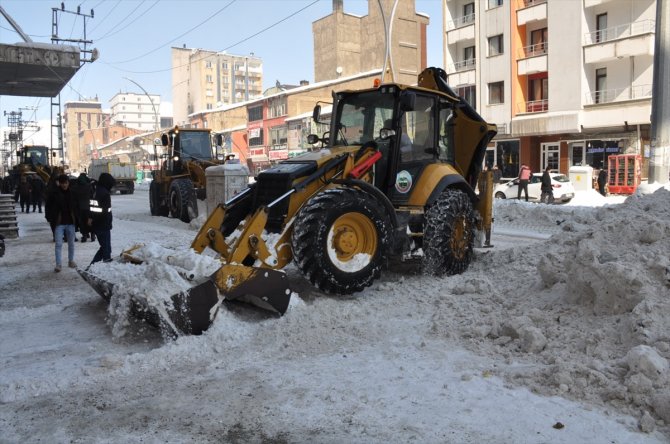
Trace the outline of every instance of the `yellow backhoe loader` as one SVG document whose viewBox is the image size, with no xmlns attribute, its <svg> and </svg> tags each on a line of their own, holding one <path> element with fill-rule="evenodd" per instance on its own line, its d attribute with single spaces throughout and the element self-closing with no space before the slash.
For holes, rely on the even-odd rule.
<svg viewBox="0 0 670 444">
<path fill-rule="evenodd" d="M 496 133 L 495 125 L 487 124 L 469 104 L 455 94 L 446 83 L 446 73 L 438 68 L 428 68 L 419 75 L 417 87 L 385 82 L 363 90 L 337 92 L 333 94 L 333 109 L 329 132 L 321 136 L 309 135 L 310 143 L 323 143 L 323 148 L 282 162 L 258 175 L 257 181 L 247 189 L 213 211 L 193 241 L 192 248 L 200 253 L 209 247 L 219 254 L 222 267 L 204 282 L 174 297 L 172 307 L 168 311 L 172 323 L 181 333 L 200 333 L 208 327 L 221 300 L 244 299 L 282 314 L 288 308 L 291 292 L 282 268 L 293 261 L 305 277 L 320 290 L 332 294 L 350 294 L 365 289 L 379 277 L 384 263 L 393 257 L 420 256 L 422 271 L 434 275 L 453 274 L 465 271 L 472 259 L 476 235 L 491 229 L 491 176 L 480 182 L 480 195 L 475 192 L 487 146 Z M 82 272 L 83 277 L 106 298 L 114 290 L 101 278 Z M 312 116 L 317 122 L 321 120 L 318 104 Z M 132 261 L 132 251 L 124 255 Z"/>
</svg>

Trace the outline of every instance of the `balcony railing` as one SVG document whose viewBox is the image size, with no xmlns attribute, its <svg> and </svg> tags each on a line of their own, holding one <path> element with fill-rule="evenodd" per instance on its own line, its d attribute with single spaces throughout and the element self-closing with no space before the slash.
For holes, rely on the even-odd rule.
<svg viewBox="0 0 670 444">
<path fill-rule="evenodd" d="M 475 20 L 475 14 L 473 13 L 458 18 L 447 23 L 447 30 L 451 30 L 460 28 L 467 25 L 474 24 Z"/>
<path fill-rule="evenodd" d="M 452 65 L 452 72 L 458 72 L 470 70 L 475 69 L 476 61 L 476 59 L 468 59 L 461 61 L 457 62 Z"/>
<path fill-rule="evenodd" d="M 518 53 L 519 59 L 534 57 L 543 55 L 547 54 L 548 42 L 544 41 L 539 43 L 520 48 Z"/>
<path fill-rule="evenodd" d="M 548 109 L 548 99 L 544 99 L 540 100 L 537 100 L 525 102 L 520 104 L 519 108 L 519 113 L 531 113 L 546 112 Z"/>
<path fill-rule="evenodd" d="M 651 98 L 652 94 L 652 84 L 647 84 L 645 85 L 635 85 L 630 87 L 595 91 L 586 94 L 586 104 L 597 104 L 608 103 L 645 98 Z"/>
<path fill-rule="evenodd" d="M 600 30 L 585 34 L 584 44 L 587 45 L 602 43 L 618 39 L 630 37 L 643 34 L 655 32 L 655 20 L 642 20 L 644 21 L 635 22 L 621 25 Z"/>
</svg>

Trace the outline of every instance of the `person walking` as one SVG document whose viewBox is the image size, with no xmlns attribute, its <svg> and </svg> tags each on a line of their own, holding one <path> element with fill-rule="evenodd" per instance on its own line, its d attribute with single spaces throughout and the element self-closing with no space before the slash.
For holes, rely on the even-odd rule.
<svg viewBox="0 0 670 444">
<path fill-rule="evenodd" d="M 79 230 L 81 234 L 81 242 L 86 242 L 90 234 L 91 242 L 95 241 L 95 234 L 92 234 L 91 227 L 87 224 L 90 212 L 90 201 L 93 196 L 93 192 L 91 182 L 86 173 L 81 173 L 78 177 L 76 181 L 73 181 L 73 192 L 75 193 L 79 207 L 79 222 L 80 220 Z"/>
<path fill-rule="evenodd" d="M 554 202 L 553 189 L 551 181 L 550 171 L 550 167 L 548 166 L 544 170 L 541 180 L 541 195 L 540 202 L 550 204 Z"/>
<path fill-rule="evenodd" d="M 598 189 L 599 193 L 603 196 L 607 195 L 606 187 L 608 180 L 608 176 L 607 171 L 604 167 L 599 171 L 597 179 Z"/>
<path fill-rule="evenodd" d="M 519 182 L 518 186 L 517 199 L 521 200 L 521 193 L 523 189 L 525 195 L 525 199 L 528 203 L 528 186 L 532 173 L 531 169 L 525 164 L 522 164 L 518 176 Z"/>
<path fill-rule="evenodd" d="M 32 189 L 31 196 L 32 208 L 34 213 L 38 209 L 40 214 L 42 212 L 42 205 L 44 200 L 44 196 L 46 188 L 46 185 L 41 177 L 35 174 L 31 182 Z"/>
<path fill-rule="evenodd" d="M 75 248 L 75 226 L 77 222 L 78 214 L 78 206 L 75 194 L 70 189 L 69 177 L 65 174 L 61 174 L 57 179 L 57 187 L 49 196 L 49 202 L 48 206 L 50 210 L 52 221 L 54 225 L 55 254 L 56 264 L 53 272 L 60 272 L 62 267 L 62 246 L 65 238 L 68 244 L 68 266 L 71 268 L 76 268 L 76 263 L 74 262 Z"/>
<path fill-rule="evenodd" d="M 30 183 L 25 175 L 21 175 L 19 184 L 18 185 L 18 195 L 19 201 L 21 208 L 21 212 L 30 213 L 31 197 L 32 188 Z"/>
<path fill-rule="evenodd" d="M 502 171 L 498 166 L 496 163 L 493 167 L 492 172 L 493 170 L 493 180 L 494 184 L 499 183 L 501 182 L 502 176 Z"/>
<path fill-rule="evenodd" d="M 90 202 L 90 216 L 89 221 L 91 228 L 97 239 L 100 246 L 89 266 L 96 262 L 102 261 L 107 262 L 111 261 L 111 233 L 112 225 L 111 190 L 115 183 L 115 179 L 108 173 L 102 173 L 99 178 L 96 184 L 94 197 Z"/>
</svg>

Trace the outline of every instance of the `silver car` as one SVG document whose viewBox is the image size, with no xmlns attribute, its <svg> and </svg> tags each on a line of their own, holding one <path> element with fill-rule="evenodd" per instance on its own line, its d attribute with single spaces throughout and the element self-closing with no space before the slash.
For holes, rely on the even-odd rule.
<svg viewBox="0 0 670 444">
<path fill-rule="evenodd" d="M 554 201 L 563 203 L 568 202 L 574 197 L 575 193 L 573 185 L 567 176 L 559 173 L 550 173 L 553 192 Z M 516 199 L 518 191 L 518 178 L 494 186 L 494 197 L 504 199 Z M 532 176 L 528 186 L 528 199 L 534 201 L 540 201 L 541 195 L 541 183 L 542 173 L 534 173 Z M 522 191 L 521 199 L 525 199 L 525 195 Z"/>
</svg>

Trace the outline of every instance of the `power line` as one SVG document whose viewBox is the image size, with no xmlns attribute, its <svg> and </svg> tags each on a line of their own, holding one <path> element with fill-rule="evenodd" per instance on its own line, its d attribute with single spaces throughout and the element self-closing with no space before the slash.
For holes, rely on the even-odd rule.
<svg viewBox="0 0 670 444">
<path fill-rule="evenodd" d="M 314 0 L 309 4 L 255 33 L 219 51 L 208 51 L 212 53 L 223 52 L 249 40 L 293 17 L 312 6 L 321 0 Z M 181 65 L 159 70 L 147 71 L 132 71 L 113 66 L 114 62 L 102 62 L 115 69 L 122 72 L 141 74 L 149 74 L 167 72 L 191 64 L 198 62 L 208 57 L 211 57 L 211 54 L 207 54 Z M 115 63 L 124 63 L 147 55 L 183 36 L 179 36 L 173 40 L 137 58 Z M 192 31 L 190 29 L 187 33 Z"/>
<path fill-rule="evenodd" d="M 91 30 L 92 33 L 106 20 L 121 2 L 121 0 L 117 0 L 116 4 L 110 9 L 107 13 Z M 103 3 L 103 0 L 102 0 L 92 9 L 97 9 L 97 5 L 98 6 Z"/>
<path fill-rule="evenodd" d="M 137 7 L 136 7 L 128 14 L 114 26 L 110 29 L 107 34 L 106 34 L 101 37 L 96 38 L 96 41 L 100 41 L 108 36 L 113 33 L 117 26 L 124 22 L 127 18 L 131 16 L 136 10 L 140 8 L 142 4 L 144 4 L 146 0 L 141 0 L 143 1 L 139 3 Z"/>
<path fill-rule="evenodd" d="M 115 32 L 111 33 L 112 34 L 108 33 L 102 38 L 112 37 L 111 36 L 115 35 L 124 30 L 141 18 L 145 15 L 159 3 L 159 0 L 156 0 L 156 1 L 140 14 L 133 20 L 128 23 L 124 26 L 115 30 Z M 98 41 L 100 40 L 99 38 Z"/>
<path fill-rule="evenodd" d="M 221 13 L 231 5 L 238 0 L 231 0 L 231 1 L 212 15 L 206 19 L 191 28 L 185 32 L 177 36 L 173 39 L 145 53 L 130 59 L 124 60 L 125 61 L 109 62 L 112 64 L 122 64 L 134 61 L 146 56 L 162 48 L 186 35 L 203 25 L 217 16 Z"/>
</svg>

